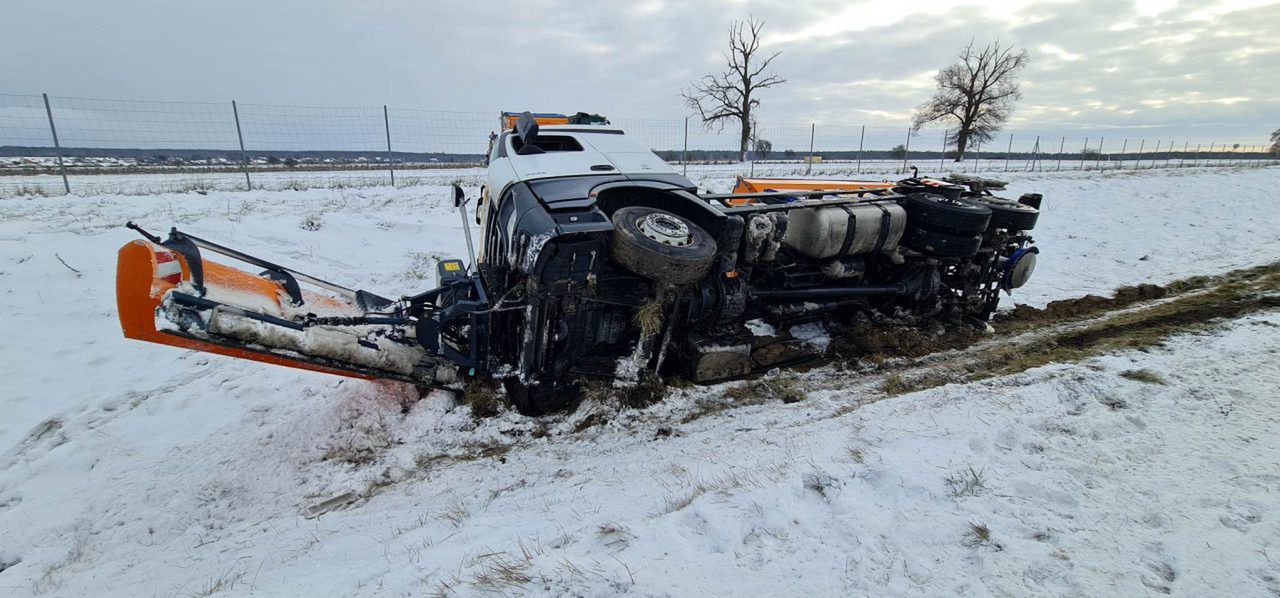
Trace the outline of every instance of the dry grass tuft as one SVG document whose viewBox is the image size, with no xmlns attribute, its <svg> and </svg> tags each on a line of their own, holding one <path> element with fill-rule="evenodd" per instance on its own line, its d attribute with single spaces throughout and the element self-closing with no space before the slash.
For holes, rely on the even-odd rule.
<svg viewBox="0 0 1280 598">
<path fill-rule="evenodd" d="M 894 396 L 906 393 L 909 387 L 902 375 L 896 372 L 892 372 L 885 376 L 880 389 L 887 395 Z"/>
<path fill-rule="evenodd" d="M 705 494 L 727 493 L 743 487 L 762 488 L 768 483 L 776 482 L 786 476 L 791 469 L 790 464 L 780 462 L 751 469 L 735 468 L 727 470 L 708 478 L 695 478 L 682 468 L 676 470 L 677 482 L 667 489 L 675 491 L 666 494 L 663 508 L 653 516 L 657 517 L 683 510 Z"/>
<path fill-rule="evenodd" d="M 459 527 L 470 518 L 472 514 L 467 506 L 461 500 L 455 500 L 437 516 L 438 519 L 449 522 L 455 527 Z"/>
<path fill-rule="evenodd" d="M 652 336 L 658 334 L 662 328 L 664 320 L 664 305 L 662 301 L 657 299 L 651 299 L 642 304 L 636 311 L 633 316 L 633 323 L 640 328 L 643 336 Z"/>
<path fill-rule="evenodd" d="M 964 534 L 963 544 L 970 547 L 989 546 L 996 550 L 1003 550 L 1003 545 L 992 541 L 992 536 L 991 531 L 986 524 L 979 522 L 970 522 L 967 529 Z"/>
<path fill-rule="evenodd" d="M 583 385 L 583 399 L 593 399 L 602 404 L 616 403 L 631 409 L 641 409 L 657 403 L 666 397 L 670 389 L 667 381 L 651 378 L 647 378 L 634 385 L 618 388 L 602 383 L 589 383 Z"/>
<path fill-rule="evenodd" d="M 51 193 L 43 187 L 35 185 L 27 185 L 25 184 L 18 187 L 12 192 L 12 196 L 17 197 L 33 197 L 37 196 L 42 197 L 46 197 L 51 195 Z"/>
<path fill-rule="evenodd" d="M 846 448 L 844 456 L 837 459 L 852 464 L 861 464 L 865 463 L 865 456 L 861 448 L 851 446 Z"/>
<path fill-rule="evenodd" d="M 696 408 L 681 419 L 681 423 L 686 423 L 733 408 L 764 404 L 773 401 L 781 401 L 785 403 L 795 403 L 806 397 L 807 389 L 793 380 L 772 378 L 750 380 L 727 388 L 721 397 L 701 403 Z"/>
<path fill-rule="evenodd" d="M 519 589 L 535 579 L 527 572 L 532 564 L 532 559 L 528 555 L 516 556 L 503 552 L 480 555 L 473 560 L 473 565 L 477 566 L 479 570 L 472 575 L 470 582 L 474 587 L 482 592 L 504 594 L 512 590 Z"/>
<path fill-rule="evenodd" d="M 505 395 L 501 387 L 501 383 L 494 379 L 485 377 L 466 380 L 460 399 L 461 403 L 470 407 L 472 417 L 478 420 L 495 417 L 501 413 L 506 403 Z"/>
<path fill-rule="evenodd" d="M 949 494 L 953 497 L 976 496 L 987 489 L 985 473 L 984 469 L 976 469 L 972 466 L 966 466 L 965 468 L 949 474 L 944 480 L 948 487 Z"/>
<path fill-rule="evenodd" d="M 237 571 L 235 566 L 222 573 L 212 576 L 202 585 L 199 587 L 190 595 L 196 598 L 205 598 L 221 592 L 232 590 L 243 581 L 245 575 L 245 571 Z"/>
<path fill-rule="evenodd" d="M 921 375 L 908 378 L 895 372 L 887 375 L 881 385 L 881 389 L 886 395 L 895 396 L 928 389 L 947 384 L 953 381 L 951 376 L 941 372 L 927 372 Z"/>
<path fill-rule="evenodd" d="M 735 406 L 758 404 L 777 400 L 788 401 L 790 397 L 798 397 L 803 396 L 803 389 L 793 381 L 779 378 L 759 379 L 729 388 L 724 392 L 724 397 L 733 402 Z"/>
<path fill-rule="evenodd" d="M 319 230 L 323 227 L 324 221 L 323 215 L 319 213 L 315 213 L 304 216 L 300 222 L 299 227 L 304 230 L 313 232 Z"/>
<path fill-rule="evenodd" d="M 634 536 L 625 525 L 614 522 L 609 522 L 598 526 L 596 534 L 607 547 L 612 550 L 624 550 L 629 546 L 629 542 Z"/>
<path fill-rule="evenodd" d="M 1132 380 L 1149 384 L 1167 385 L 1167 380 L 1158 374 L 1149 370 L 1143 369 L 1137 369 L 1135 370 L 1127 370 L 1120 373 L 1121 377 Z"/>
</svg>

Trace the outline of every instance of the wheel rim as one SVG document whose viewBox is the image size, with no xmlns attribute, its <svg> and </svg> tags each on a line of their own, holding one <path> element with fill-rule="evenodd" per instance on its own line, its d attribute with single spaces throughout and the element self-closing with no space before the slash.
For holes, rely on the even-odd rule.
<svg viewBox="0 0 1280 598">
<path fill-rule="evenodd" d="M 683 247 L 692 244 L 693 240 L 689 227 L 680 219 L 672 215 L 663 213 L 653 213 L 646 216 L 637 221 L 637 227 L 644 236 L 665 245 Z"/>
</svg>

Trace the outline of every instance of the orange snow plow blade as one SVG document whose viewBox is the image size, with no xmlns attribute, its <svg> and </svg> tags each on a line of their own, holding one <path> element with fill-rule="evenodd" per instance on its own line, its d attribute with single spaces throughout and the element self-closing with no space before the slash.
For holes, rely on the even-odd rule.
<svg viewBox="0 0 1280 598">
<path fill-rule="evenodd" d="M 783 179 L 749 178 L 739 177 L 732 193 L 739 194 L 775 192 L 783 194 L 788 191 L 803 192 L 828 191 L 836 192 L 845 191 L 884 190 L 893 188 L 895 184 L 890 182 L 874 181 L 833 180 L 813 179 Z M 730 205 L 748 205 L 756 200 L 747 198 L 729 200 Z"/>
<path fill-rule="evenodd" d="M 417 368 L 421 352 L 410 347 L 378 345 L 355 334 L 300 324 L 304 317 L 360 317 L 365 312 L 347 301 L 292 286 L 301 301 L 296 307 L 287 288 L 281 282 L 198 257 L 203 280 L 201 285 L 194 285 L 191 263 L 182 252 L 147 240 L 133 240 L 118 251 L 116 290 L 118 314 L 123 332 L 127 338 L 295 368 L 362 379 L 385 378 L 420 384 Z"/>
</svg>

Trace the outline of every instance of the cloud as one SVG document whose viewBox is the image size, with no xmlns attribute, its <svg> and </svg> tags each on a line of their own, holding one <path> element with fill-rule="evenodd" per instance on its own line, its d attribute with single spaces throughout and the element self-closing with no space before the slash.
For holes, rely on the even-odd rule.
<svg viewBox="0 0 1280 598">
<path fill-rule="evenodd" d="M 1182 136 L 1222 134 L 1261 136 L 1275 128 L 1280 88 L 1274 32 L 1280 29 L 1280 3 L 1249 0 L 1117 3 L 1110 0 L 981 2 L 859 0 L 747 1 L 597 3 L 545 0 L 444 3 L 384 0 L 378 2 L 225 0 L 215 4 L 128 0 L 106 3 L 90 0 L 6 0 L 6 35 L 0 38 L 0 72 L 6 73 L 3 93 L 39 93 L 100 97 L 351 106 L 380 106 L 485 112 L 505 109 L 588 110 L 635 118 L 681 118 L 687 113 L 678 94 L 692 79 L 721 68 L 728 20 L 753 15 L 766 20 L 766 50 L 783 52 L 773 65 L 790 83 L 761 92 L 761 121 L 898 127 L 931 92 L 933 74 L 971 40 L 981 45 L 996 39 L 1029 51 L 1033 60 L 1022 76 L 1024 95 L 1010 128 L 1060 132 L 1102 128 L 1147 131 L 1154 127 Z"/>
</svg>

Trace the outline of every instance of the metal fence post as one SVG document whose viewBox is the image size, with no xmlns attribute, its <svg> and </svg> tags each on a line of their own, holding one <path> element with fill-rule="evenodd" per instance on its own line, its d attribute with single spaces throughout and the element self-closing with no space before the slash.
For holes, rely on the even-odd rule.
<svg viewBox="0 0 1280 598">
<path fill-rule="evenodd" d="M 1127 137 L 1122 144 L 1122 150 L 1119 157 L 1118 165 L 1116 169 L 1123 169 L 1123 164 L 1125 153 L 1127 150 Z"/>
<path fill-rule="evenodd" d="M 1101 137 L 1100 140 L 1098 150 L 1098 158 L 1096 161 L 1097 166 L 1096 169 L 1098 170 L 1102 170 L 1101 164 L 1103 156 L 1103 148 L 1105 141 L 1105 137 Z"/>
<path fill-rule="evenodd" d="M 1139 151 L 1135 163 L 1135 170 L 1140 170 L 1141 167 L 1142 155 L 1145 148 L 1145 138 L 1142 138 Z"/>
<path fill-rule="evenodd" d="M 1198 167 L 1199 158 L 1200 150 L 1201 152 L 1202 143 L 1197 143 L 1197 156 L 1193 160 L 1193 167 Z"/>
<path fill-rule="evenodd" d="M 944 129 L 943 133 L 942 142 L 942 148 L 940 153 L 940 157 L 939 172 L 945 169 L 945 164 L 946 152 L 948 136 L 948 131 Z"/>
<path fill-rule="evenodd" d="M 1185 167 L 1185 161 L 1187 150 L 1189 145 L 1189 141 L 1184 141 L 1184 149 L 1180 159 L 1180 168 Z"/>
<path fill-rule="evenodd" d="M 1153 153 L 1151 168 L 1154 169 L 1156 168 L 1156 164 L 1162 141 L 1158 139 L 1157 142 L 1156 147 Z"/>
<path fill-rule="evenodd" d="M 687 156 L 688 150 L 688 129 L 689 117 L 686 116 L 684 120 L 683 148 L 681 156 L 682 168 L 682 174 L 687 177 L 687 172 L 688 160 Z"/>
<path fill-rule="evenodd" d="M 814 142 L 816 127 L 816 123 L 811 123 L 811 132 L 809 153 L 808 164 L 806 170 L 807 175 L 811 173 L 813 162 L 814 146 Z"/>
<path fill-rule="evenodd" d="M 861 164 L 864 140 L 865 140 L 865 125 L 861 125 L 861 131 L 859 145 L 857 156 L 857 173 L 861 173 Z"/>
<path fill-rule="evenodd" d="M 1037 164 L 1039 163 L 1040 143 L 1040 137 L 1038 134 L 1032 151 L 1032 158 L 1029 171 L 1034 172 L 1036 171 Z"/>
<path fill-rule="evenodd" d="M 70 195 L 70 190 L 61 148 L 53 118 L 50 101 L 47 93 L 42 93 L 52 137 L 55 148 L 56 159 L 64 186 L 64 194 Z"/>
<path fill-rule="evenodd" d="M 1166 158 L 1164 166 L 1167 168 L 1170 167 L 1170 163 L 1172 158 L 1172 152 L 1175 142 L 1171 140 L 1171 144 L 1166 151 Z"/>
<path fill-rule="evenodd" d="M 1206 159 L 1206 166 L 1212 166 L 1212 157 L 1214 149 L 1216 142 L 1212 142 L 1208 152 Z"/>
<path fill-rule="evenodd" d="M 904 152 L 903 163 L 902 167 L 901 172 L 905 174 L 909 157 L 909 150 L 911 134 L 911 129 L 909 126 L 907 133 L 906 142 L 904 146 Z"/>
<path fill-rule="evenodd" d="M 1004 172 L 1008 172 L 1009 168 L 1009 163 L 1012 150 L 1012 143 L 1013 135 L 1010 133 L 1008 147 L 1006 153 L 1006 160 Z"/>
<path fill-rule="evenodd" d="M 1081 156 L 1081 170 L 1084 171 L 1085 169 L 1085 164 L 1086 154 L 1088 147 L 1089 138 L 1087 136 L 1082 149 Z"/>
<path fill-rule="evenodd" d="M 248 166 L 247 158 L 240 120 L 238 114 L 238 106 L 236 101 L 232 99 L 233 112 L 240 149 L 242 166 L 246 181 L 246 190 L 252 189 L 250 176 Z"/>
<path fill-rule="evenodd" d="M 384 127 L 386 136 L 387 154 L 390 175 L 391 185 L 394 189 L 395 185 L 395 178 L 394 161 L 392 151 L 390 134 L 389 129 L 389 112 L 387 106 L 384 104 Z"/>
<path fill-rule="evenodd" d="M 1063 136 L 1060 141 L 1060 148 L 1058 154 L 1057 167 L 1056 171 L 1061 171 L 1062 167 L 1062 161 L 1064 156 L 1065 146 L 1065 136 Z"/>
</svg>

